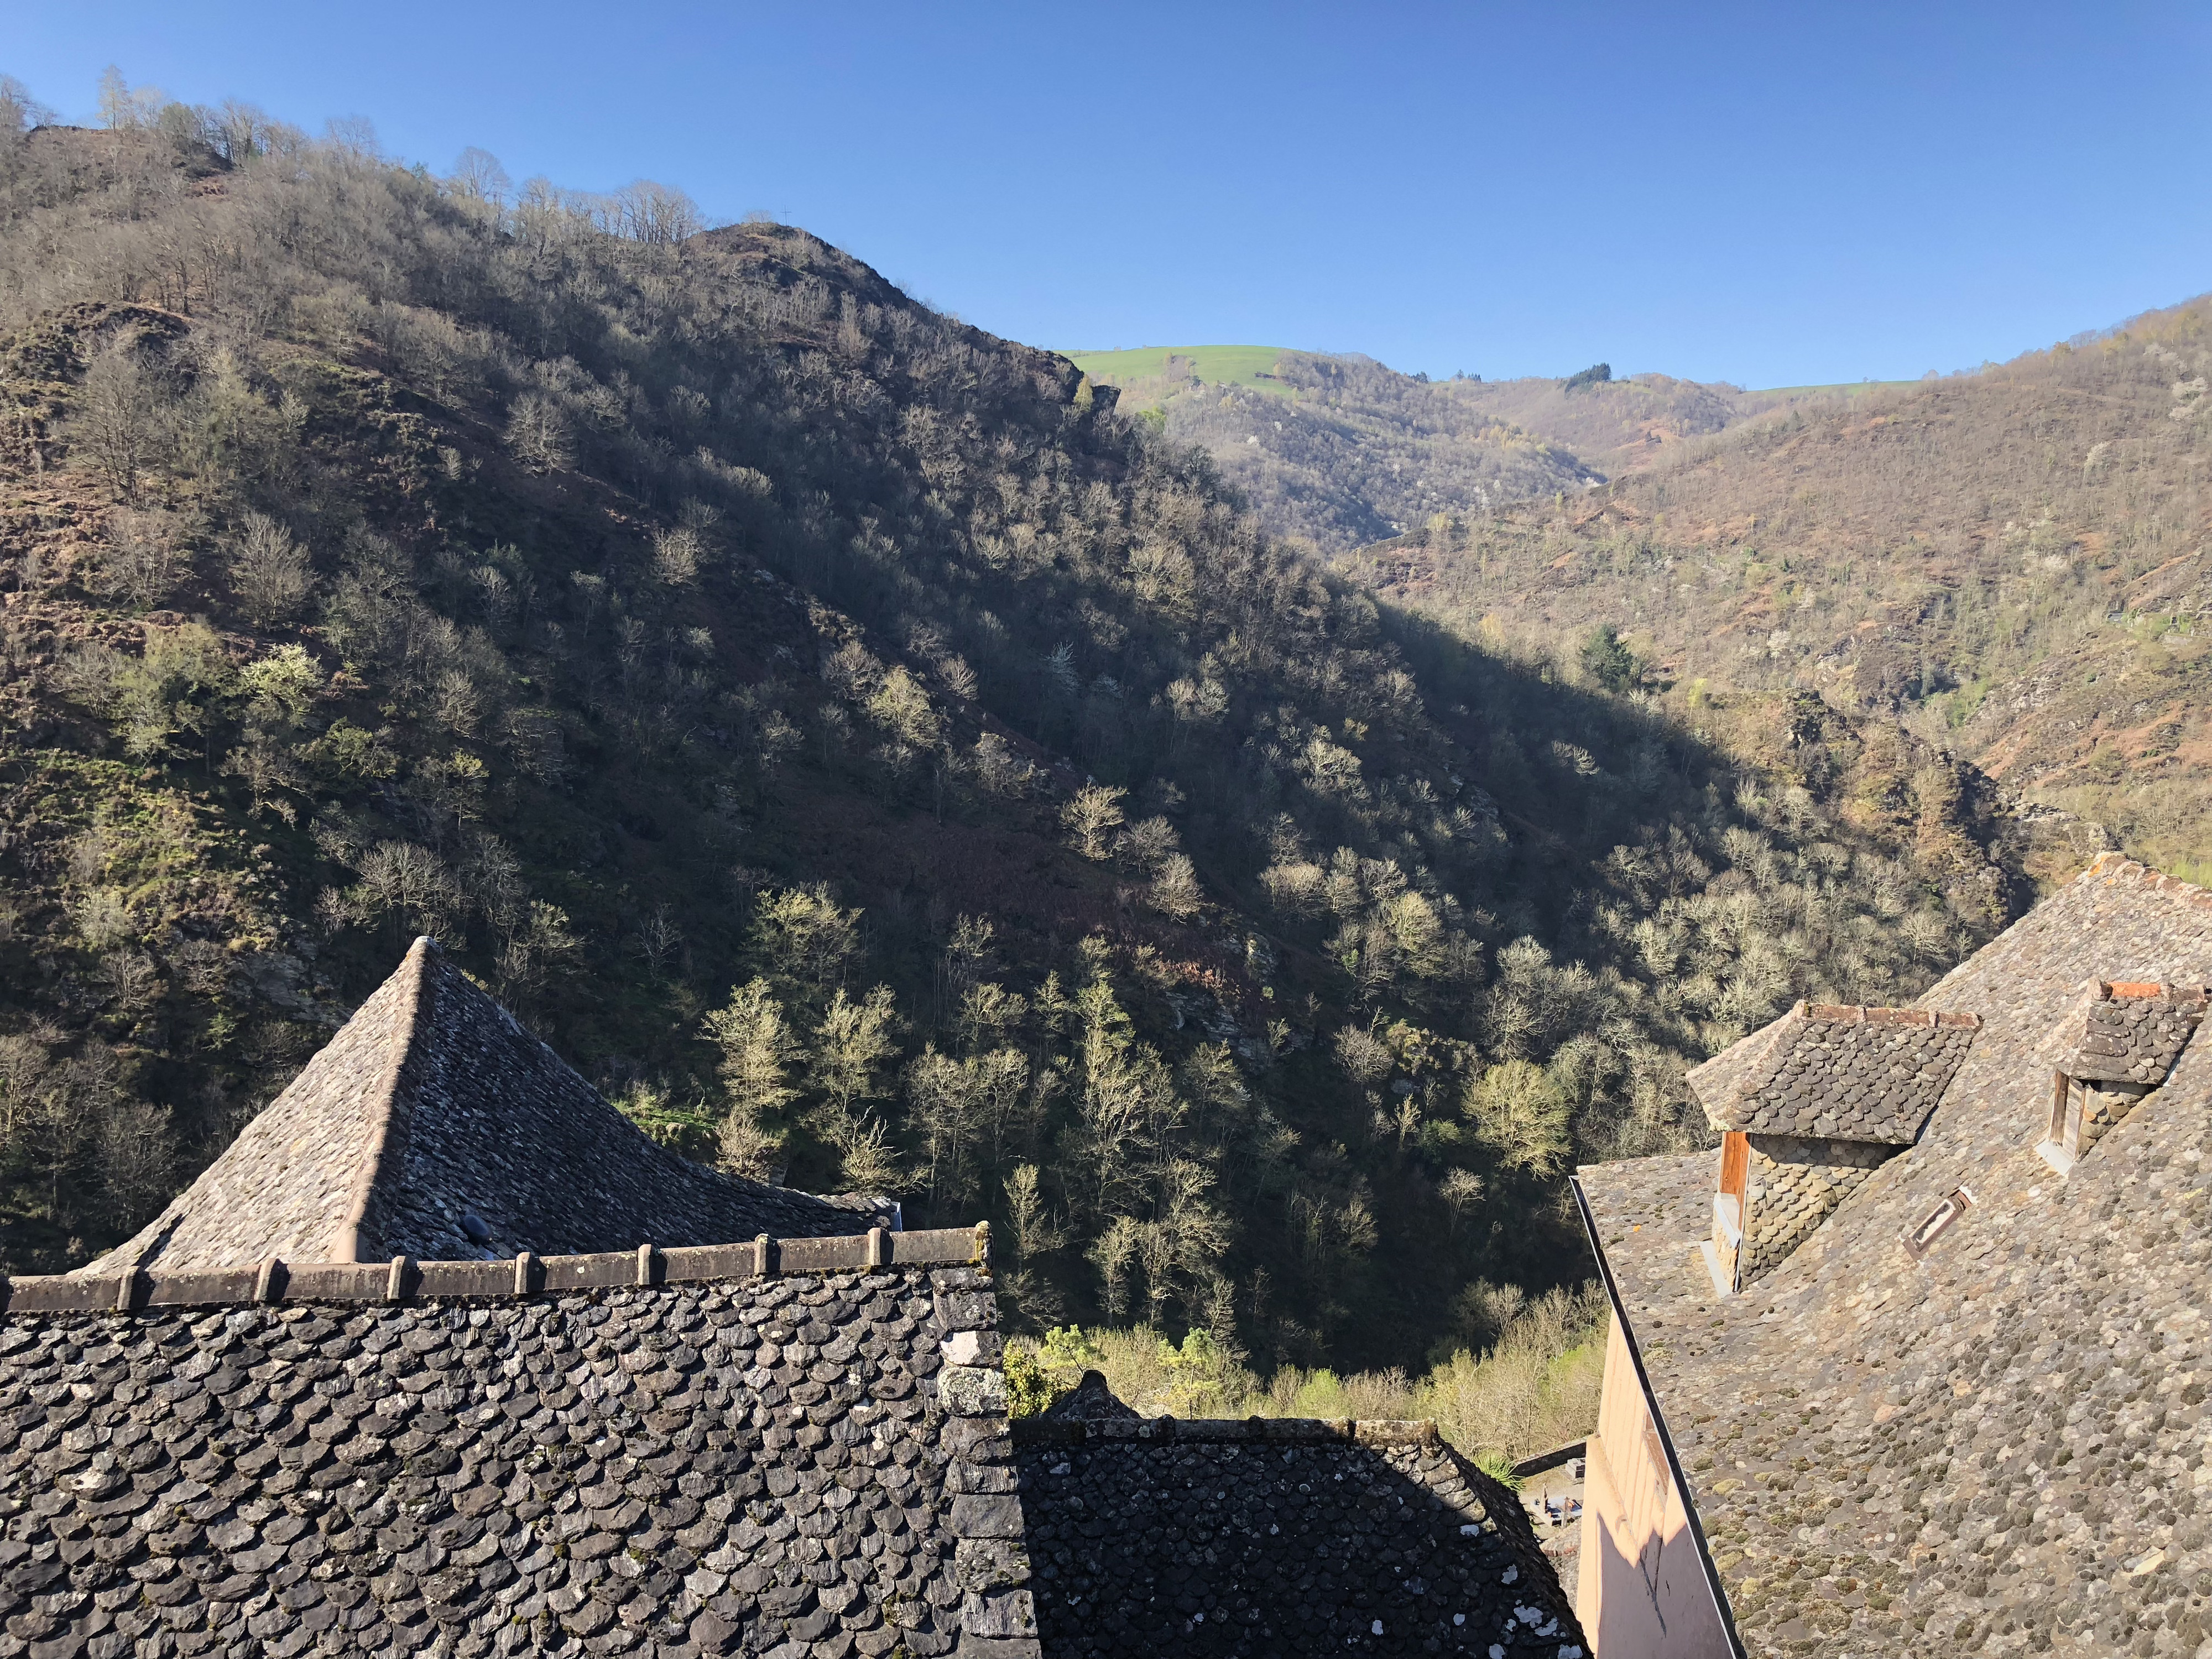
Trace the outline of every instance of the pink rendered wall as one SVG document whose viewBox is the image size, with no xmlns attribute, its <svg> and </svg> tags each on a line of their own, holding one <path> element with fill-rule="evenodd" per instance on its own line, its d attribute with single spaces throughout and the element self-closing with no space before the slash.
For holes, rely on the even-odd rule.
<svg viewBox="0 0 2212 1659">
<path fill-rule="evenodd" d="M 1682 1499 L 1657 1444 L 1626 1340 L 1616 1317 L 1609 1331 L 1598 1432 L 1589 1440 L 1577 1613 L 1599 1659 L 1729 1659 L 1729 1650 L 1697 1552 Z"/>
</svg>

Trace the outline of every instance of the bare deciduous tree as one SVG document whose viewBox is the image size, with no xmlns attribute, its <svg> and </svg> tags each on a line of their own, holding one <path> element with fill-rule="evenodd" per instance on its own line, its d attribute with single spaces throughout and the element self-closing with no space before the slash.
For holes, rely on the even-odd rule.
<svg viewBox="0 0 2212 1659">
<path fill-rule="evenodd" d="M 1203 906 L 1203 895 L 1192 860 L 1182 853 L 1173 853 L 1162 862 L 1149 887 L 1149 896 L 1154 906 L 1165 914 L 1182 921 L 1197 915 Z"/>
<path fill-rule="evenodd" d="M 101 1182 L 115 1207 L 121 1228 L 136 1227 L 159 1209 L 174 1190 L 178 1149 L 172 1110 L 167 1108 L 132 1098 L 105 1112 L 100 1127 L 99 1159 Z"/>
<path fill-rule="evenodd" d="M 113 515 L 108 526 L 102 571 L 104 586 L 142 608 L 154 607 L 165 599 L 180 574 L 183 559 L 179 546 L 179 527 L 173 516 L 162 513 L 121 511 Z"/>
<path fill-rule="evenodd" d="M 141 472 L 158 450 L 162 437 L 160 379 L 143 364 L 134 337 L 118 334 L 94 350 L 76 397 L 75 412 L 66 430 L 75 447 L 83 451 L 95 470 L 125 496 L 136 496 Z"/>
<path fill-rule="evenodd" d="M 512 187 L 512 180 L 496 157 L 487 151 L 472 145 L 461 151 L 447 184 L 457 195 L 496 206 L 503 203 Z"/>
<path fill-rule="evenodd" d="M 573 464 L 574 450 L 569 422 L 557 404 L 539 392 L 525 392 L 513 402 L 505 435 L 509 447 L 525 467 L 539 473 L 565 469 Z"/>
<path fill-rule="evenodd" d="M 313 592 L 313 579 L 309 554 L 281 523 L 258 512 L 248 512 L 229 546 L 229 574 L 232 587 L 249 617 L 263 627 L 297 617 Z"/>
<path fill-rule="evenodd" d="M 1060 810 L 1060 823 L 1070 831 L 1076 847 L 1088 860 L 1104 860 L 1111 852 L 1111 833 L 1125 821 L 1122 805 L 1127 792 L 1121 788 L 1092 784 L 1081 787 Z"/>
</svg>

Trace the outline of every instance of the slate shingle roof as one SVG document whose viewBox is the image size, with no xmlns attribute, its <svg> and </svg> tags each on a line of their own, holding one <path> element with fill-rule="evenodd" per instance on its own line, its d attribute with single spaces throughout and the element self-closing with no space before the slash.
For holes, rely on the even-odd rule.
<svg viewBox="0 0 2212 1659">
<path fill-rule="evenodd" d="M 2193 1654 L 2205 1639 L 2212 1566 L 2212 1054 L 2191 1043 L 2166 1081 L 2060 1181 L 2032 1149 L 2049 1122 L 2050 1080 L 2038 1048 L 2079 1000 L 2085 969 L 2112 980 L 2200 986 L 2212 977 L 2212 895 L 2108 854 L 1931 988 L 1923 1006 L 1977 1009 L 1985 1023 L 1919 1140 L 1876 1171 L 1797 1252 L 1742 1297 L 1719 1299 L 1694 1248 L 1710 1225 L 1716 1154 L 1586 1167 L 1577 1176 L 1747 1650 L 1754 1655 L 1887 1656 L 1906 1653 Z M 1901 1240 L 1962 1185 L 1976 1200 L 1915 1262 Z"/>
<path fill-rule="evenodd" d="M 1518 1501 L 1436 1437 L 1433 1424 L 1303 1421 L 1185 1422 L 1093 1415 L 1016 1422 L 1014 1435 L 1039 1631 L 1048 1659 L 1245 1656 L 1256 1659 L 1340 1652 L 1459 1655 L 1478 1659 L 1577 1659 L 1585 1640 Z"/>
<path fill-rule="evenodd" d="M 944 1655 L 1053 1659 L 1358 1651 L 1583 1659 L 1583 1637 L 1516 1502 L 1437 1440 L 1432 1424 L 1059 1419 L 1009 1425 L 986 1231 L 980 1229 L 571 1257 L 0 1280 L 0 1653 L 60 1656 L 343 1653 L 745 1655 L 805 1659 Z"/>
<path fill-rule="evenodd" d="M 2081 1006 L 2069 1016 L 2061 1035 L 2065 1046 L 2057 1068 L 2076 1079 L 2131 1083 L 2153 1087 L 2161 1084 L 2206 1012 L 2204 988 L 2108 983 L 2094 980 L 2085 988 Z"/>
<path fill-rule="evenodd" d="M 597 1279 L 592 1288 L 393 1303 L 354 1298 L 11 1314 L 0 1336 L 0 1646 L 36 1655 L 373 1653 L 742 1654 L 830 1659 L 890 1652 L 1036 1659 L 988 1279 L 977 1267 L 926 1265 L 969 1249 L 974 1235 L 901 1235 L 917 1262 L 856 1267 L 862 1240 L 821 1241 L 813 1253 L 848 1265 L 801 1276 L 621 1284 L 624 1260 L 541 1264 L 549 1279 Z M 15 1282 L 15 1303 L 51 1301 L 93 1288 L 80 1280 Z"/>
<path fill-rule="evenodd" d="M 133 1239 L 80 1271 L 97 1277 L 133 1262 L 164 1271 L 242 1265 L 275 1257 L 306 1262 L 540 1255 L 734 1242 L 766 1232 L 779 1237 L 855 1234 L 873 1223 L 866 1200 L 826 1200 L 724 1176 L 658 1146 L 424 939 L 329 1043 L 207 1170 Z"/>
<path fill-rule="evenodd" d="M 1717 1129 L 1901 1145 L 1911 1144 L 1972 1043 L 1980 1021 L 1971 1013 L 1801 1003 L 1771 1024 L 1688 1074 L 1689 1085 Z"/>
<path fill-rule="evenodd" d="M 860 1200 L 832 1202 L 732 1182 L 665 1157 L 422 940 L 401 971 L 148 1234 L 90 1270 L 0 1284 L 0 1658 L 315 1652 L 703 1656 L 1040 1659 L 1031 1540 L 1049 1542 L 1059 1655 L 1275 1654 L 1351 1645 L 1376 1655 L 1455 1652 L 1583 1659 L 1579 1631 L 1518 1505 L 1418 1425 L 1053 1422 L 1036 1472 L 1016 1465 L 985 1230 L 826 1235 L 826 1224 L 889 1220 Z M 436 1255 L 468 1215 L 516 1253 Z M 581 1236 L 617 1237 L 623 1249 L 539 1256 L 517 1246 Z M 1043 1523 L 1029 1524 L 1023 1492 L 1035 1474 Z"/>
</svg>

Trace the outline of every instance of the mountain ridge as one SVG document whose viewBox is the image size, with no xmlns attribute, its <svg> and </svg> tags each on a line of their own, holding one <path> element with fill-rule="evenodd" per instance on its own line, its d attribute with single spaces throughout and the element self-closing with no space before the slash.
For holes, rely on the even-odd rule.
<svg viewBox="0 0 2212 1659">
<path fill-rule="evenodd" d="M 1482 514 L 1515 501 L 1593 489 L 1608 478 L 1665 464 L 1684 444 L 1797 404 L 1863 398 L 1870 387 L 1812 387 L 1761 392 L 1647 373 L 1615 380 L 1602 363 L 1573 376 L 1493 381 L 1458 374 L 1443 381 L 1396 373 L 1366 355 L 1218 345 L 1070 354 L 1069 359 L 1093 381 L 1117 388 L 1125 409 L 1156 421 L 1169 438 L 1202 446 L 1270 529 L 1304 538 L 1331 555 L 1418 527 L 1438 514 Z"/>
</svg>

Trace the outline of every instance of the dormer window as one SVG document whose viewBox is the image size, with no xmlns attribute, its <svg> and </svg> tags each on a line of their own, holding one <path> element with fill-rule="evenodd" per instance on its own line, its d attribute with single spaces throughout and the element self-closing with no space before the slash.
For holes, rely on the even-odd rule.
<svg viewBox="0 0 2212 1659">
<path fill-rule="evenodd" d="M 2094 979 L 2085 984 L 2081 1001 L 2067 1014 L 2056 1036 L 2057 1064 L 2051 1074 L 2047 1121 L 2037 1151 L 2062 1177 L 2165 1079 L 2207 1011 L 2206 988 L 2148 982 L 2107 982 Z"/>
<path fill-rule="evenodd" d="M 1974 1015 L 1931 1010 L 1800 1004 L 1781 1018 L 1690 1073 L 1689 1084 L 1723 1137 L 1711 1237 L 1704 1248 L 1716 1286 L 1724 1294 L 1738 1291 L 1784 1261 L 1887 1159 L 1913 1143 L 1971 1047 L 1982 1022 Z"/>
</svg>

